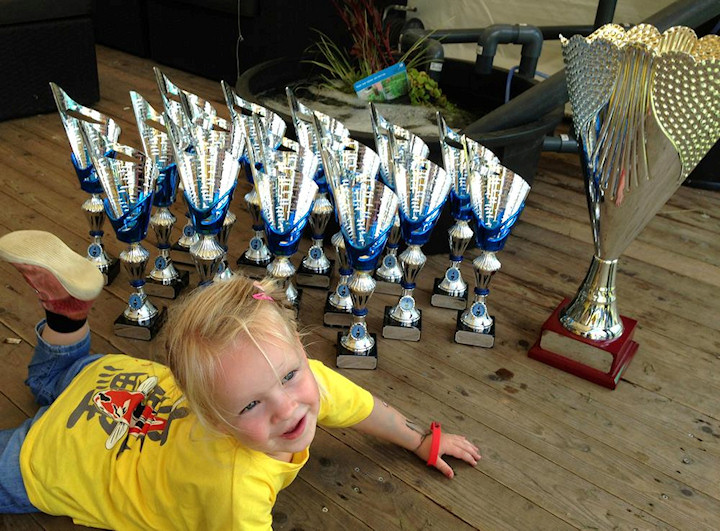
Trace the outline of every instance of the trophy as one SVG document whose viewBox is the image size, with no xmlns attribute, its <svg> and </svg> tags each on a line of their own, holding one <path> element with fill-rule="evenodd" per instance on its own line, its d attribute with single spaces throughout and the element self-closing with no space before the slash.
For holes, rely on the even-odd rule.
<svg viewBox="0 0 720 531">
<path fill-rule="evenodd" d="M 253 183 L 255 167 L 251 163 L 251 159 L 257 160 L 259 156 L 253 154 L 259 150 L 259 142 L 252 117 L 256 114 L 263 125 L 272 145 L 267 148 L 272 149 L 279 146 L 286 129 L 286 124 L 280 116 L 266 108 L 247 101 L 240 97 L 230 85 L 223 80 L 222 86 L 227 106 L 231 115 L 233 131 L 242 131 L 244 142 L 238 154 L 239 161 L 244 172 L 247 182 Z M 256 191 L 253 186 L 250 191 L 243 196 L 251 217 L 253 234 L 247 249 L 241 254 L 237 261 L 237 265 L 244 274 L 252 278 L 264 278 L 267 274 L 267 267 L 272 260 L 272 256 L 267 246 L 259 199 Z"/>
<path fill-rule="evenodd" d="M 154 266 L 146 280 L 145 290 L 149 295 L 173 299 L 189 284 L 189 272 L 176 270 L 170 255 L 170 240 L 171 232 L 176 220 L 169 208 L 175 201 L 178 182 L 177 168 L 162 116 L 138 93 L 131 90 L 130 94 L 139 131 L 145 152 L 153 161 L 158 169 L 158 173 L 153 201 L 156 210 L 150 219 L 150 224 L 155 232 L 159 254 L 154 262 Z"/>
<path fill-rule="evenodd" d="M 379 114 L 375 105 L 370 103 L 371 124 L 375 140 L 376 148 L 381 160 L 380 173 L 382 178 L 386 185 L 395 191 L 395 167 L 396 163 L 407 167 L 413 157 L 422 158 L 427 158 L 430 149 L 421 138 L 405 129 L 389 122 Z M 377 283 L 375 291 L 379 293 L 394 295 L 400 295 L 402 291 L 400 284 L 402 277 L 402 270 L 398 262 L 397 257 L 401 237 L 399 216 L 396 218 L 386 244 L 385 253 L 380 266 L 376 271 L 374 277 Z M 391 145 L 396 147 L 398 157 L 393 157 Z"/>
<path fill-rule="evenodd" d="M 370 334 L 367 329 L 366 316 L 368 312 L 367 304 L 374 290 L 375 282 L 372 276 L 397 210 L 397 196 L 371 173 L 356 173 L 333 189 L 341 231 L 345 241 L 348 257 L 354 272 L 348 286 L 351 294 L 353 320 L 348 332 L 338 332 L 337 368 L 375 369 L 377 365 L 377 351 L 375 334 Z"/>
<path fill-rule="evenodd" d="M 101 135 L 113 143 L 117 141 L 121 131 L 119 125 L 112 119 L 91 108 L 85 107 L 74 101 L 57 85 L 51 81 L 50 85 L 71 149 L 71 160 L 83 191 L 91 195 L 81 206 L 90 227 L 89 232 L 92 242 L 87 249 L 86 258 L 98 268 L 103 275 L 106 285 L 111 283 L 119 272 L 120 264 L 117 260 L 106 253 L 102 241 L 105 212 L 101 195 L 103 190 L 93 166 L 89 150 L 81 131 L 83 124 L 96 128 Z"/>
<path fill-rule="evenodd" d="M 352 321 L 352 300 L 349 288 L 349 284 L 353 271 L 350 265 L 349 259 L 344 239 L 341 231 L 336 233 L 332 236 L 331 241 L 335 249 L 339 265 L 338 270 L 339 276 L 336 287 L 327 296 L 324 311 L 323 322 L 325 326 L 338 327 L 344 328 L 349 327 Z"/>
<path fill-rule="evenodd" d="M 463 278 L 460 269 L 464 253 L 473 236 L 473 232 L 468 223 L 472 216 L 467 182 L 469 166 L 466 138 L 452 131 L 447 125 L 439 111 L 437 115 L 439 135 L 445 169 L 452 179 L 452 184 L 449 196 L 452 215 L 456 223 L 448 231 L 450 254 L 450 265 L 446 270 L 443 278 L 435 278 L 431 305 L 450 309 L 463 310 L 467 304 L 467 284 Z"/>
<path fill-rule="evenodd" d="M 190 253 L 200 277 L 200 285 L 205 285 L 215 280 L 218 270 L 226 255 L 226 248 L 221 245 L 218 234 L 222 231 L 229 206 L 236 185 L 239 168 L 238 159 L 230 152 L 230 137 L 226 132 L 213 129 L 205 129 L 200 126 L 191 126 L 190 133 L 192 148 L 185 144 L 173 121 L 167 118 L 166 122 L 168 134 L 174 151 L 179 174 L 184 188 L 184 196 L 198 239 L 190 248 Z"/>
<path fill-rule="evenodd" d="M 416 278 L 426 262 L 426 258 L 420 247 L 429 240 L 431 232 L 440 216 L 441 210 L 448 195 L 452 179 L 442 168 L 425 159 L 415 158 L 407 168 L 400 164 L 395 168 L 396 186 L 396 193 L 398 197 L 401 234 L 408 247 L 399 256 L 403 272 L 401 284 L 402 291 L 397 304 L 393 307 L 385 306 L 383 338 L 419 341 L 421 333 L 422 315 L 413 296 Z"/>
<path fill-rule="evenodd" d="M 268 246 L 275 257 L 268 267 L 268 272 L 285 291 L 287 301 L 294 307 L 297 315 L 303 291 L 297 289 L 291 280 L 295 272 L 295 267 L 290 260 L 291 256 L 297 252 L 301 235 L 308 219 L 313 200 L 317 191 L 317 186 L 312 177 L 315 171 L 303 173 L 281 164 L 269 165 L 255 171 L 255 187 L 260 198 L 261 212 L 265 224 Z"/>
<path fill-rule="evenodd" d="M 320 162 L 315 180 L 318 187 L 317 195 L 314 201 L 310 217 L 310 224 L 312 231 L 312 244 L 302 261 L 296 277 L 297 284 L 301 286 L 326 288 L 330 287 L 330 276 L 334 265 L 333 261 L 328 259 L 324 251 L 324 234 L 334 210 L 328 196 L 328 186 L 322 164 L 319 140 L 313 121 L 313 111 L 298 101 L 290 88 L 286 86 L 286 91 L 294 127 L 299 144 L 305 148 L 311 150 Z"/>
<path fill-rule="evenodd" d="M 486 163 L 477 170 L 471 167 L 468 183 L 469 200 L 476 222 L 476 244 L 482 250 L 473 262 L 476 282 L 473 301 L 468 304 L 467 309 L 458 311 L 456 326 L 455 339 L 457 343 L 489 348 L 494 346 L 495 336 L 495 318 L 488 313 L 486 299 L 489 293 L 489 284 L 494 274 L 500 269 L 501 265 L 495 254 L 503 248 L 512 228 L 522 211 L 530 186 L 518 175 L 501 165 L 498 159 L 488 150 L 482 148 Z"/>
<path fill-rule="evenodd" d="M 613 390 L 639 347 L 632 338 L 637 321 L 618 314 L 615 287 L 618 258 L 621 254 L 674 192 L 720 136 L 720 109 L 718 65 L 720 61 L 720 38 L 712 34 L 698 40 L 691 28 L 673 27 L 661 34 L 652 26 L 643 24 L 626 31 L 618 25 L 605 25 L 586 38 L 576 36 L 562 40 L 568 87 L 575 129 L 582 146 L 581 153 L 594 245 L 594 255 L 585 278 L 573 299 L 563 301 L 543 325 L 540 337 L 528 356 Z"/>
<path fill-rule="evenodd" d="M 133 148 L 108 142 L 91 126 L 85 125 L 82 130 L 90 149 L 92 160 L 105 194 L 104 207 L 118 240 L 128 244 L 128 248 L 120 254 L 120 260 L 135 292 L 130 295 L 126 309 L 114 322 L 114 333 L 119 336 L 150 341 L 155 336 L 167 317 L 166 308 L 157 309 L 148 298 L 144 290 L 146 265 L 151 254 L 140 244 L 147 234 L 157 173 L 157 168 L 152 160 Z"/>
<path fill-rule="evenodd" d="M 174 122 L 180 140 L 185 145 L 189 145 L 188 129 L 192 123 L 192 111 L 189 107 L 188 99 L 180 97 L 185 92 L 176 85 L 156 67 L 153 67 L 157 85 L 163 101 L 165 114 Z M 182 230 L 182 234 L 178 241 L 171 245 L 171 257 L 175 263 L 193 266 L 193 261 L 190 255 L 190 247 L 199 240 L 188 211 L 185 215 L 187 220 Z"/>
</svg>

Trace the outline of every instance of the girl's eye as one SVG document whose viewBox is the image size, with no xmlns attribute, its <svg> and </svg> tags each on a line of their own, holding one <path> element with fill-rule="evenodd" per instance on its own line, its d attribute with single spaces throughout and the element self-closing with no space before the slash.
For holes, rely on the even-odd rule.
<svg viewBox="0 0 720 531">
<path fill-rule="evenodd" d="M 282 380 L 282 383 L 285 383 L 293 379 L 297 372 L 297 370 L 292 370 L 294 371 L 290 371 Z"/>
<path fill-rule="evenodd" d="M 246 412 L 251 410 L 260 403 L 256 400 L 251 402 L 240 412 L 241 415 Z"/>
</svg>

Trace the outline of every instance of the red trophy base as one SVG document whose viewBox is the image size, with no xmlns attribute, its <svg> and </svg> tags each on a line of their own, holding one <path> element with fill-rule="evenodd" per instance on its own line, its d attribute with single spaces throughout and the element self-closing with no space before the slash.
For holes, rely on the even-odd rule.
<svg viewBox="0 0 720 531">
<path fill-rule="evenodd" d="M 615 389 L 622 374 L 629 365 L 640 345 L 631 339 L 638 321 L 621 316 L 624 328 L 623 334 L 615 340 L 603 341 L 595 341 L 574 334 L 563 327 L 559 319 L 560 311 L 571 302 L 566 297 L 542 326 L 540 336 L 527 355 L 532 358 L 574 375 L 610 389 Z"/>
</svg>

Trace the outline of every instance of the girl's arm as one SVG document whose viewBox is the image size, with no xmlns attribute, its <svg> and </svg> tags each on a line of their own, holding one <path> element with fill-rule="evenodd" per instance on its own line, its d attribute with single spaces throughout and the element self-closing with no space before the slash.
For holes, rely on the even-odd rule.
<svg viewBox="0 0 720 531">
<path fill-rule="evenodd" d="M 380 438 L 396 444 L 413 452 L 426 462 L 431 455 L 432 434 L 429 428 L 421 427 L 416 423 L 408 419 L 386 403 L 374 396 L 374 406 L 372 412 L 367 418 L 353 426 L 360 431 Z M 478 448 L 463 436 L 443 432 L 440 436 L 437 461 L 434 466 L 449 478 L 455 477 L 451 467 L 442 459 L 442 455 L 449 455 L 461 459 L 474 466 L 481 457 Z"/>
</svg>

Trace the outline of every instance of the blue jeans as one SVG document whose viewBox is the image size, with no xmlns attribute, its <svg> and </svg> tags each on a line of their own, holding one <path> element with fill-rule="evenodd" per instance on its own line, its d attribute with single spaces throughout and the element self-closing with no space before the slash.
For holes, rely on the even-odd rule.
<svg viewBox="0 0 720 531">
<path fill-rule="evenodd" d="M 20 513 L 37 512 L 36 508 L 29 501 L 21 475 L 19 458 L 21 447 L 29 430 L 73 379 L 86 365 L 98 359 L 102 355 L 89 355 L 90 341 L 89 334 L 75 344 L 62 346 L 50 344 L 43 340 L 40 335 L 45 325 L 45 319 L 36 326 L 37 343 L 33 357 L 28 367 L 28 377 L 26 383 L 30 388 L 41 407 L 33 418 L 27 419 L 19 428 L 0 430 L 0 513 Z"/>
</svg>

